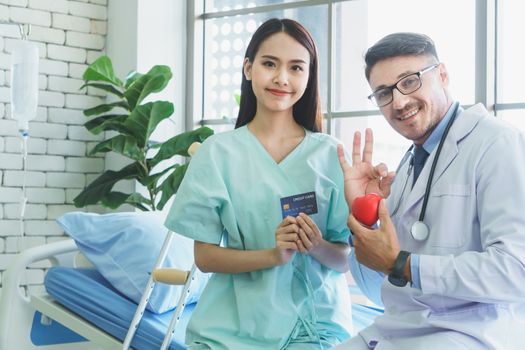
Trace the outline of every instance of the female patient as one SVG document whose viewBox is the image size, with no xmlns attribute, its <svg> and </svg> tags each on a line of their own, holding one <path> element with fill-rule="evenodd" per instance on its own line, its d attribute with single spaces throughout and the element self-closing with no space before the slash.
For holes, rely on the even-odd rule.
<svg viewBox="0 0 525 350">
<path fill-rule="evenodd" d="M 186 341 L 190 349 L 327 349 L 349 337 L 351 326 L 351 309 L 349 296 L 343 273 L 347 270 L 348 239 L 349 233 L 346 224 L 348 208 L 344 199 L 342 174 L 337 159 L 337 141 L 321 132 L 317 51 L 312 37 L 302 25 L 290 19 L 271 19 L 261 25 L 254 34 L 248 46 L 244 60 L 240 108 L 235 130 L 209 137 L 194 156 L 176 197 L 166 224 L 168 228 L 195 240 L 195 257 L 197 266 L 203 271 L 214 273 L 199 301 L 188 327 Z"/>
</svg>

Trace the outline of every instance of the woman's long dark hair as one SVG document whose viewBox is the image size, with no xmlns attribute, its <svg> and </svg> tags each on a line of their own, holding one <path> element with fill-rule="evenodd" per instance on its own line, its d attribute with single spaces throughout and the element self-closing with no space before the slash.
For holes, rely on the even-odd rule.
<svg viewBox="0 0 525 350">
<path fill-rule="evenodd" d="M 317 132 L 321 131 L 322 127 L 322 117 L 320 105 L 318 56 L 315 43 L 309 32 L 299 23 L 290 19 L 281 19 L 273 18 L 263 23 L 254 33 L 246 50 L 245 56 L 252 64 L 262 42 L 272 35 L 281 32 L 283 32 L 289 35 L 306 48 L 310 56 L 309 77 L 307 85 L 302 97 L 297 101 L 293 107 L 293 116 L 295 121 L 302 126 L 310 131 Z M 241 95 L 239 111 L 235 128 L 238 128 L 247 124 L 253 119 L 256 113 L 257 100 L 252 88 L 251 81 L 247 80 L 243 70 L 241 88 Z"/>
</svg>

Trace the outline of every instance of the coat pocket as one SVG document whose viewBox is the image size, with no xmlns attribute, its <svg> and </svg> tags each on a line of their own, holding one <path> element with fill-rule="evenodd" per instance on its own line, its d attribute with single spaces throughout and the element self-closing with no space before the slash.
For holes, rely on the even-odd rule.
<svg viewBox="0 0 525 350">
<path fill-rule="evenodd" d="M 476 204 L 472 189 L 470 185 L 456 184 L 442 184 L 431 189 L 427 212 L 430 223 L 431 233 L 429 240 L 430 246 L 441 248 L 459 248 L 465 245 L 471 238 L 476 226 L 475 219 Z"/>
<path fill-rule="evenodd" d="M 444 185 L 439 185 L 431 189 L 431 196 L 434 197 L 452 196 L 467 197 L 471 195 L 471 189 L 470 185 L 454 184 L 442 184 Z"/>
</svg>

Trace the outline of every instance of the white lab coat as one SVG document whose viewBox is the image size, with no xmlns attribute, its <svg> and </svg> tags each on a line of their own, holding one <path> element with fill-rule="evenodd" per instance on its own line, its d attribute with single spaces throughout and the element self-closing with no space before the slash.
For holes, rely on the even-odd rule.
<svg viewBox="0 0 525 350">
<path fill-rule="evenodd" d="M 359 333 L 368 345 L 377 342 L 376 350 L 399 349 L 443 349 L 446 343 L 447 349 L 525 349 L 525 135 L 489 115 L 483 105 L 476 105 L 459 114 L 446 139 L 434 173 L 425 219 L 430 229 L 429 238 L 423 242 L 414 241 L 410 233 L 410 227 L 417 220 L 421 210 L 425 188 L 437 147 L 430 156 L 412 190 L 410 177 L 405 194 L 401 197 L 401 191 L 407 177 L 408 164 L 403 164 L 398 172 L 388 200 L 388 207 L 391 213 L 400 200 L 400 208 L 393 218 L 401 248 L 420 255 L 421 290 L 408 286 L 401 288 L 391 285 L 386 278 L 366 278 L 374 273 L 351 259 L 352 272 L 359 285 L 374 298 L 374 291 L 381 282 L 381 298 L 385 308 L 385 314 L 377 318 L 374 324 Z"/>
</svg>

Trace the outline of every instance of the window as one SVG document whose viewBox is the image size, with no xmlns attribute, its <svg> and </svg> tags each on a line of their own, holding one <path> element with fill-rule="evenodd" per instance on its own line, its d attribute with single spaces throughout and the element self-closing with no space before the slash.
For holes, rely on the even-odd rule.
<svg viewBox="0 0 525 350">
<path fill-rule="evenodd" d="M 523 67 L 525 60 L 525 44 L 520 36 L 525 30 L 525 23 L 523 20 L 523 13 L 525 13 L 525 3 L 518 0 L 508 0 L 504 1 L 498 1 L 497 34 L 497 40 L 498 44 L 496 53 L 497 57 L 496 74 L 495 105 L 496 115 L 509 122 L 521 130 L 525 131 L 525 95 L 523 87 L 525 80 L 525 70 Z"/>
<path fill-rule="evenodd" d="M 429 36 L 435 41 L 440 60 L 445 63 L 451 77 L 451 88 L 456 98 L 464 104 L 472 104 L 474 100 L 474 93 L 475 25 L 474 26 L 475 2 L 471 0 L 467 1 L 443 0 L 439 2 L 439 6 L 432 6 L 427 10 L 421 8 L 421 0 L 399 0 L 393 1 L 370 0 L 366 1 L 348 1 L 335 4 L 334 9 L 335 34 L 336 38 L 334 54 L 335 58 L 334 73 L 335 84 L 334 89 L 334 111 L 370 110 L 375 108 L 366 98 L 371 92 L 364 75 L 364 55 L 367 48 L 389 33 L 406 31 L 423 33 Z M 461 23 L 464 29 L 456 31 L 452 37 L 449 31 L 443 30 L 444 20 L 448 23 Z"/>
<path fill-rule="evenodd" d="M 200 0 L 193 8 L 189 18 L 196 18 L 194 44 L 198 49 L 188 58 L 195 62 L 195 81 L 202 81 L 202 86 L 194 92 L 194 101 L 188 101 L 199 107 L 194 109 L 194 124 L 208 125 L 218 132 L 233 129 L 238 110 L 235 95 L 239 93 L 242 76 L 242 64 L 246 47 L 253 33 L 262 22 L 271 17 L 290 18 L 300 21 L 312 34 L 318 46 L 320 64 L 322 109 L 325 116 L 325 131 L 340 139 L 347 147 L 351 147 L 353 132 L 357 130 L 363 131 L 367 127 L 373 128 L 376 140 L 374 161 L 386 163 L 393 170 L 411 143 L 391 129 L 379 112 L 365 97 L 371 92 L 364 75 L 363 57 L 366 49 L 383 36 L 394 31 L 413 31 L 425 33 L 434 39 L 442 62 L 446 64 L 451 76 L 451 89 L 456 99 L 466 106 L 475 103 L 476 47 L 476 0 L 443 0 L 437 5 L 422 8 L 419 0 L 397 0 L 393 1 L 377 0 L 329 1 L 258 0 L 250 1 L 228 0 Z M 443 29 L 445 23 L 461 23 L 461 26 L 451 25 L 454 35 Z M 200 61 L 193 54 L 198 56 L 202 53 Z"/>
<path fill-rule="evenodd" d="M 524 67 L 525 59 L 525 43 L 515 34 L 520 33 L 525 33 L 525 21 L 523 21 L 523 15 L 525 12 L 525 2 L 517 0 L 507 0 L 505 1 L 500 1 L 499 14 L 499 33 L 498 38 L 500 46 L 498 58 L 499 81 L 498 82 L 498 102 L 503 103 L 514 103 L 525 102 L 525 95 L 523 87 L 525 80 L 525 71 Z"/>
</svg>

